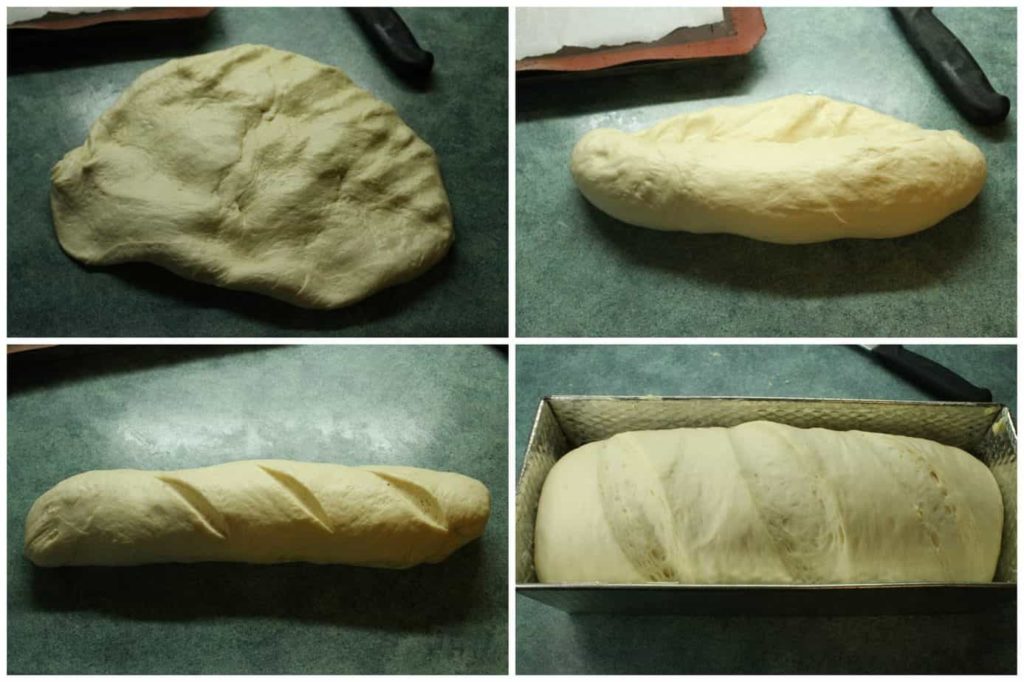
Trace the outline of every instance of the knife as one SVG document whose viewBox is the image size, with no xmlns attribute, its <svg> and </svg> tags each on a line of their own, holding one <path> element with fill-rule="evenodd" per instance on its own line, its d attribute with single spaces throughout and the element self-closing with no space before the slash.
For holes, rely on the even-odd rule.
<svg viewBox="0 0 1024 682">
<path fill-rule="evenodd" d="M 861 347 L 869 352 L 874 359 L 891 371 L 939 399 L 944 401 L 992 403 L 992 393 L 987 389 L 977 387 L 942 365 L 898 345 L 862 345 Z"/>
<path fill-rule="evenodd" d="M 434 61 L 432 53 L 421 48 L 406 24 L 393 8 L 365 7 L 347 9 L 368 37 L 384 60 L 397 75 L 416 84 L 422 84 L 429 77 Z"/>
<path fill-rule="evenodd" d="M 953 33 L 933 14 L 931 8 L 917 8 L 899 7 L 890 10 L 908 40 L 947 96 L 961 113 L 971 122 L 980 125 L 992 125 L 1002 122 L 1007 117 L 1010 107 L 1010 99 L 995 91 L 981 68 L 967 49 Z"/>
</svg>

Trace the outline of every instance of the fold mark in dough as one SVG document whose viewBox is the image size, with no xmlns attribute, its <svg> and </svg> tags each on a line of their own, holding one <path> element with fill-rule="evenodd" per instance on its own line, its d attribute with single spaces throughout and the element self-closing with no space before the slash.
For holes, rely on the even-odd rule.
<svg viewBox="0 0 1024 682">
<path fill-rule="evenodd" d="M 676 519 L 669 501 L 669 495 L 666 486 L 666 478 L 659 476 L 658 471 L 651 459 L 648 451 L 632 443 L 632 447 L 644 463 L 648 472 L 657 485 L 651 488 L 651 494 L 657 498 L 657 503 L 664 513 L 667 533 L 663 545 L 666 557 L 656 574 L 666 577 L 678 582 L 678 566 L 680 556 L 684 555 L 679 549 L 677 544 L 680 536 L 676 528 Z"/>
<path fill-rule="evenodd" d="M 657 519 L 650 517 L 642 504 L 630 504 L 628 500 L 644 500 L 645 490 L 657 498 L 657 489 L 661 484 L 657 479 L 640 481 L 630 478 L 632 474 L 644 476 L 624 465 L 625 451 L 632 450 L 634 458 L 644 456 L 629 440 L 619 439 L 617 444 L 621 449 L 615 452 L 604 451 L 597 472 L 597 479 L 602 510 L 613 537 L 624 557 L 647 582 L 678 582 L 677 570 L 672 561 L 674 551 L 663 543 L 658 532 Z M 659 500 L 655 503 L 665 507 L 664 512 L 669 515 L 668 523 L 672 523 L 670 509 L 665 501 Z"/>
<path fill-rule="evenodd" d="M 392 474 L 374 470 L 367 470 L 388 484 L 407 500 L 418 513 L 419 517 L 428 525 L 444 532 L 448 532 L 448 522 L 440 504 L 432 493 L 426 489 L 412 482 Z"/>
<path fill-rule="evenodd" d="M 784 546 L 784 538 L 780 537 L 774 530 L 766 515 L 767 510 L 764 506 L 761 498 L 757 493 L 750 479 L 751 475 L 741 460 L 740 448 L 733 429 L 727 428 L 725 432 L 738 472 L 738 478 L 748 492 L 752 506 L 768 540 L 778 559 L 788 574 L 791 582 L 799 582 L 797 571 L 788 548 Z"/>
<path fill-rule="evenodd" d="M 155 476 L 158 480 L 165 484 L 193 510 L 200 521 L 200 525 L 213 535 L 221 539 L 226 539 L 229 533 L 227 522 L 224 517 L 206 497 L 197 489 L 191 485 L 179 479 L 169 476 Z"/>
<path fill-rule="evenodd" d="M 46 522 L 38 524 L 32 536 L 26 539 L 26 547 L 31 547 L 37 543 L 41 542 L 45 536 L 48 540 L 54 538 L 59 532 L 57 528 L 53 528 Z"/>
<path fill-rule="evenodd" d="M 259 465 L 260 469 L 264 471 L 294 497 L 300 508 L 313 520 L 314 524 L 333 534 L 334 532 L 329 516 L 323 508 L 318 499 L 305 485 L 292 476 L 282 471 L 265 466 Z"/>
<path fill-rule="evenodd" d="M 828 484 L 823 463 L 817 453 L 809 449 L 802 441 L 791 437 L 791 432 L 781 429 L 777 435 L 791 450 L 795 458 L 801 462 L 801 471 L 808 475 L 809 488 L 812 492 L 815 508 L 819 513 L 811 517 L 827 521 L 819 526 L 819 534 L 816 542 L 810 545 L 801 556 L 794 556 L 794 562 L 799 565 L 803 575 L 808 581 L 819 583 L 827 581 L 827 576 L 833 574 L 838 555 L 832 548 L 839 542 L 840 530 L 842 523 L 839 504 L 834 489 Z M 834 566 L 826 566 L 830 561 Z"/>
</svg>

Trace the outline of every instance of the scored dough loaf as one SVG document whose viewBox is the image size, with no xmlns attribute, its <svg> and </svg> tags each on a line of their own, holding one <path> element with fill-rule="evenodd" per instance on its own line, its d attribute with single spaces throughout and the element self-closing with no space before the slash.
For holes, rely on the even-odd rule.
<svg viewBox="0 0 1024 682">
<path fill-rule="evenodd" d="M 988 467 L 964 451 L 923 439 L 866 432 L 797 428 L 759 420 L 730 428 L 691 428 L 623 433 L 573 450 L 558 461 L 547 476 L 539 502 L 535 530 L 535 566 L 540 582 L 755 584 L 901 582 L 990 582 L 1000 553 L 1003 512 L 1001 494 Z"/>
<path fill-rule="evenodd" d="M 398 466 L 347 466 L 279 460 L 251 460 L 177 471 L 108 470 L 87 472 L 66 479 L 42 495 L 31 508 L 26 521 L 25 554 L 39 566 L 84 565 L 133 565 L 162 562 L 232 561 L 254 563 L 306 562 L 347 564 L 399 568 L 440 561 L 483 533 L 490 511 L 489 491 L 481 482 L 459 474 Z"/>
<path fill-rule="evenodd" d="M 718 107 L 677 116 L 634 134 L 602 128 L 587 133 L 573 149 L 571 172 L 582 194 L 599 209 L 624 222 L 655 229 L 711 233 L 733 233 L 760 240 L 786 244 L 812 243 L 842 238 L 891 238 L 922 231 L 968 205 L 980 192 L 987 176 L 983 152 L 957 132 L 928 130 L 857 105 L 818 96 L 794 95 L 752 104 Z"/>
</svg>

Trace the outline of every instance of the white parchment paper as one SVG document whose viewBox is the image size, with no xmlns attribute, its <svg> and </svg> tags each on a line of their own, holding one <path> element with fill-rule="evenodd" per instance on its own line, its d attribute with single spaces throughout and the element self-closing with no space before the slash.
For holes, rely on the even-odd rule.
<svg viewBox="0 0 1024 682">
<path fill-rule="evenodd" d="M 516 59 L 553 53 L 566 46 L 591 48 L 622 45 L 627 43 L 655 41 L 681 27 L 695 27 L 721 22 L 724 16 L 723 8 L 517 8 L 516 13 Z"/>
</svg>

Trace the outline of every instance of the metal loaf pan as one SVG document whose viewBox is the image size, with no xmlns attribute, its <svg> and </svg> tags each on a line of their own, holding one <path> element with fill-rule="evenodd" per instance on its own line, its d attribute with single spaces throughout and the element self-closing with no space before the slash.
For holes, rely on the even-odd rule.
<svg viewBox="0 0 1024 682">
<path fill-rule="evenodd" d="M 875 614 L 977 611 L 1016 599 L 1016 435 L 1009 410 L 997 404 L 848 400 L 678 397 L 602 397 L 558 396 L 543 399 L 538 409 L 516 490 L 516 592 L 568 612 L 671 613 L 696 615 Z M 538 584 L 533 566 L 533 539 L 537 507 L 544 480 L 557 459 L 578 446 L 626 431 L 688 427 L 731 426 L 754 420 L 767 420 L 799 427 L 819 427 L 837 430 L 863 430 L 925 438 L 967 450 L 990 468 L 1001 490 L 1005 512 L 1001 554 L 992 584 L 953 584 L 917 583 L 836 585 L 662 585 Z"/>
</svg>

